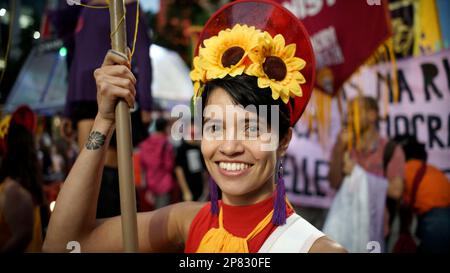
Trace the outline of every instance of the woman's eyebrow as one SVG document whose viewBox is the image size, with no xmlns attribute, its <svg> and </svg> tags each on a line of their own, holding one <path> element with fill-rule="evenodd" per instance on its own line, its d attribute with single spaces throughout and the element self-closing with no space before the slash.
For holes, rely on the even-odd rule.
<svg viewBox="0 0 450 273">
<path fill-rule="evenodd" d="M 222 123 L 222 120 L 220 119 L 215 119 L 217 118 L 212 119 L 209 117 L 205 117 L 203 121 L 204 124 L 208 122 L 221 123 Z"/>
<path fill-rule="evenodd" d="M 250 118 L 246 117 L 245 119 L 240 119 L 240 121 L 244 121 L 246 123 L 252 123 L 250 122 L 258 123 L 259 119 L 257 118 Z"/>
</svg>

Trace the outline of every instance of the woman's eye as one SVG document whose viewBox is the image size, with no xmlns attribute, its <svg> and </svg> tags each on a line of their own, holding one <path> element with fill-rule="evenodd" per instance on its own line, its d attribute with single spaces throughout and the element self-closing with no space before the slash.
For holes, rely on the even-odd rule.
<svg viewBox="0 0 450 273">
<path fill-rule="evenodd" d="M 253 132 L 257 132 L 258 130 L 257 126 L 249 126 L 248 129 L 248 131 Z"/>
<path fill-rule="evenodd" d="M 222 129 L 220 125 L 216 124 L 213 124 L 206 127 L 207 132 L 214 133 L 220 131 L 222 130 L 220 129 Z"/>
<path fill-rule="evenodd" d="M 258 126 L 256 125 L 249 125 L 248 127 L 247 125 L 245 129 L 246 133 L 254 133 L 258 134 L 259 132 Z"/>
</svg>

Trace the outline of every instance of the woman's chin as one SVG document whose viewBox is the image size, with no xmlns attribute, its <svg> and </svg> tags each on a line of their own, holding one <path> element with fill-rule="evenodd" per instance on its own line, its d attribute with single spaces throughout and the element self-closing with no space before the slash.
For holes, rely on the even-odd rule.
<svg viewBox="0 0 450 273">
<path fill-rule="evenodd" d="M 222 180 L 220 184 L 221 185 L 218 185 L 222 192 L 222 195 L 226 195 L 232 197 L 240 197 L 245 196 L 249 192 L 247 188 L 243 188 L 242 185 L 243 180 L 238 183 L 240 184 L 236 183 L 238 181 L 224 181 Z"/>
</svg>

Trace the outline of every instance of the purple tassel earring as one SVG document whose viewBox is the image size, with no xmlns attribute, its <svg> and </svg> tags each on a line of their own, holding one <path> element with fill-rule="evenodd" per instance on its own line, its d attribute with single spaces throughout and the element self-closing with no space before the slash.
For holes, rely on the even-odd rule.
<svg viewBox="0 0 450 273">
<path fill-rule="evenodd" d="M 210 194 L 211 208 L 210 210 L 213 215 L 217 215 L 219 214 L 218 201 L 218 192 L 217 185 L 211 176 L 210 175 L 208 179 Z"/>
<path fill-rule="evenodd" d="M 285 185 L 283 177 L 283 167 L 282 162 L 280 159 L 276 189 L 276 196 L 274 202 L 274 213 L 272 219 L 272 223 L 277 226 L 284 225 L 286 222 L 286 211 L 285 190 Z"/>
</svg>

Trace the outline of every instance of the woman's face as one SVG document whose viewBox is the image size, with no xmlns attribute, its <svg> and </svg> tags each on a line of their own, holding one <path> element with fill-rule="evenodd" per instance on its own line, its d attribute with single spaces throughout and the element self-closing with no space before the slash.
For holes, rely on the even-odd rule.
<svg viewBox="0 0 450 273">
<path fill-rule="evenodd" d="M 275 149 L 263 149 L 265 144 L 278 138 L 278 133 L 270 130 L 258 129 L 257 122 L 260 126 L 264 126 L 265 119 L 258 120 L 257 114 L 246 110 L 242 107 L 235 104 L 225 90 L 217 88 L 209 95 L 204 114 L 203 134 L 201 148 L 207 168 L 215 181 L 222 191 L 223 201 L 228 204 L 239 205 L 252 204 L 269 197 L 273 193 L 277 158 L 283 155 L 290 139 L 291 131 L 289 129 L 289 138 L 285 144 L 277 145 Z"/>
</svg>

